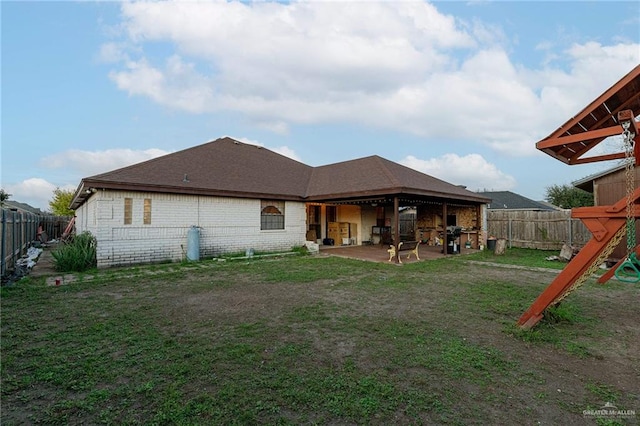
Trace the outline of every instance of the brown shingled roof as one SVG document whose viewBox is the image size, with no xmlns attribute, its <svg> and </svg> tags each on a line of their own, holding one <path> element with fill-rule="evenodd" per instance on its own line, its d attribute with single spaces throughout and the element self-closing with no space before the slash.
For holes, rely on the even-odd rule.
<svg viewBox="0 0 640 426">
<path fill-rule="evenodd" d="M 380 157 L 373 156 L 314 168 L 264 148 L 239 142 L 227 137 L 130 166 L 83 179 L 77 190 L 71 208 L 78 208 L 91 193 L 90 188 L 100 188 L 124 190 L 254 198 L 268 198 L 303 201 L 324 201 L 349 198 L 401 194 L 480 202 L 490 201 L 480 195 Z"/>
<path fill-rule="evenodd" d="M 482 196 L 458 186 L 454 185 L 378 156 L 371 156 L 363 158 L 314 168 L 307 193 L 307 197 L 311 200 L 327 200 L 354 197 L 363 197 L 395 194 L 399 195 L 403 194 L 480 202 L 490 201 Z"/>
<path fill-rule="evenodd" d="M 84 201 L 75 199 L 82 196 L 82 189 L 90 187 L 140 191 L 229 196 L 252 198 L 266 197 L 280 199 L 301 200 L 305 194 L 312 168 L 307 165 L 258 146 L 242 143 L 226 137 L 217 140 L 102 174 L 84 178 L 74 198 L 74 206 L 79 206 Z"/>
</svg>

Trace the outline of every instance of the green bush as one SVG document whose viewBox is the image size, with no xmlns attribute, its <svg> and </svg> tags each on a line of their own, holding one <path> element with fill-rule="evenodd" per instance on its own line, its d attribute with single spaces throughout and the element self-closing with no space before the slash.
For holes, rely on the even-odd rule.
<svg viewBox="0 0 640 426">
<path fill-rule="evenodd" d="M 62 272 L 81 272 L 96 267 L 97 263 L 96 252 L 96 240 L 90 232 L 84 232 L 74 237 L 70 242 L 63 244 L 51 253 L 54 260 L 54 266 L 57 271 Z"/>
</svg>

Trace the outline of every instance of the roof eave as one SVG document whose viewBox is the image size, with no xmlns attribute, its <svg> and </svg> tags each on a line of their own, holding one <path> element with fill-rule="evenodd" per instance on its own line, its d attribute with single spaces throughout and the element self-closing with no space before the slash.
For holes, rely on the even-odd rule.
<svg viewBox="0 0 640 426">
<path fill-rule="evenodd" d="M 244 191 L 229 191 L 204 188 L 191 187 L 142 184 L 107 182 L 96 180 L 83 180 L 77 190 L 72 202 L 72 208 L 76 209 L 86 202 L 90 195 L 98 190 L 113 190 L 143 192 L 164 193 L 184 195 L 192 195 L 215 196 L 237 198 L 248 198 L 257 199 L 264 198 L 288 201 L 294 201 L 305 202 L 304 197 L 297 195 L 287 194 L 267 193 Z"/>
<path fill-rule="evenodd" d="M 315 195 L 307 197 L 307 201 L 323 201 L 342 200 L 352 198 L 354 199 L 372 197 L 397 196 L 414 196 L 436 198 L 446 200 L 462 200 L 482 204 L 490 203 L 491 199 L 482 196 L 454 194 L 436 191 L 430 191 L 421 189 L 398 187 L 367 191 L 362 191 L 335 193 Z"/>
</svg>

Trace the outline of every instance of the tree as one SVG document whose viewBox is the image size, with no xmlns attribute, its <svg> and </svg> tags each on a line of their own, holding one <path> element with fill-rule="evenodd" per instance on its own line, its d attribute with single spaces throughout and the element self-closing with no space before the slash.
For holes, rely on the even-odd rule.
<svg viewBox="0 0 640 426">
<path fill-rule="evenodd" d="M 70 190 L 64 190 L 57 187 L 54 191 L 54 195 L 53 199 L 49 201 L 49 206 L 51 210 L 52 214 L 59 216 L 74 216 L 74 211 L 69 208 L 73 198 L 74 192 Z"/>
<path fill-rule="evenodd" d="M 9 199 L 12 195 L 12 194 L 7 193 L 4 189 L 0 188 L 0 205 L 4 205 L 4 202 Z"/>
<path fill-rule="evenodd" d="M 546 188 L 546 195 L 545 200 L 550 203 L 556 206 L 567 209 L 578 207 L 582 207 L 593 206 L 594 204 L 593 194 L 570 185 L 553 185 Z"/>
</svg>

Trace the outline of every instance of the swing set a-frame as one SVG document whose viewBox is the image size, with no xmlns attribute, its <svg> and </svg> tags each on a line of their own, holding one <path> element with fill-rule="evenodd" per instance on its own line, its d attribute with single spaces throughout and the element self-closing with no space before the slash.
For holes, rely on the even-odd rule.
<svg viewBox="0 0 640 426">
<path fill-rule="evenodd" d="M 626 235 L 627 255 L 597 280 L 603 285 L 615 275 L 621 282 L 640 282 L 640 244 L 636 244 L 636 221 L 640 216 L 640 191 L 636 177 L 636 169 L 640 164 L 640 125 L 636 119 L 640 114 L 640 64 L 627 75 L 553 133 L 535 144 L 538 149 L 569 165 L 582 164 L 602 161 L 621 160 L 625 162 L 625 195 L 613 205 L 576 208 L 572 209 L 571 217 L 580 219 L 592 234 L 591 239 L 565 267 L 524 313 L 517 322 L 520 327 L 526 329 L 534 327 L 542 318 L 546 309 L 556 305 L 582 284 L 604 263 Z M 610 136 L 622 136 L 623 148 L 618 152 L 588 157 L 584 155 Z"/>
</svg>

